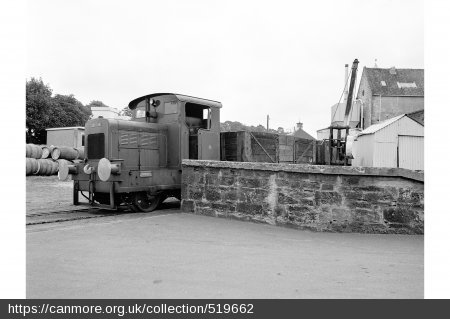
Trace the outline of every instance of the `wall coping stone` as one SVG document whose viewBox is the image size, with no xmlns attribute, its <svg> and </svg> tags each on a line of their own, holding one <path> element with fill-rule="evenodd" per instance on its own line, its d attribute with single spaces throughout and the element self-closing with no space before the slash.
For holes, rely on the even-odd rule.
<svg viewBox="0 0 450 319">
<path fill-rule="evenodd" d="M 241 162 L 223 161 L 201 160 L 196 160 L 182 159 L 182 167 L 201 167 L 222 168 L 269 171 L 277 172 L 281 171 L 313 174 L 334 175 L 346 175 L 369 176 L 399 177 L 424 183 L 424 171 L 416 171 L 400 168 L 388 168 L 366 167 L 342 166 L 317 165 L 303 164 L 268 163 L 258 162 Z"/>
</svg>

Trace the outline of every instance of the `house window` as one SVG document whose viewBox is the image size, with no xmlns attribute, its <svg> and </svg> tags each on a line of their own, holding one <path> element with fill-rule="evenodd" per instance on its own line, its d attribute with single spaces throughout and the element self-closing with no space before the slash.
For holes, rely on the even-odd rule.
<svg viewBox="0 0 450 319">
<path fill-rule="evenodd" d="M 365 93 L 365 92 L 363 89 L 362 94 L 363 97 Z"/>
<path fill-rule="evenodd" d="M 386 82 L 385 81 L 381 81 L 381 84 L 382 86 L 386 86 Z"/>
</svg>

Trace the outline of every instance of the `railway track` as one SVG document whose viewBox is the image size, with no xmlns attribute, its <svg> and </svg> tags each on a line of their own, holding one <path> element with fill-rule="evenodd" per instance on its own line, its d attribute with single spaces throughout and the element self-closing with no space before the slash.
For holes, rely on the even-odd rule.
<svg viewBox="0 0 450 319">
<path fill-rule="evenodd" d="M 98 218 L 120 215 L 133 212 L 129 211 L 110 211 L 94 208 L 85 208 L 87 209 L 65 210 L 55 211 L 32 214 L 26 216 L 26 226 L 42 224 L 55 223 L 69 221 L 85 219 Z"/>
<path fill-rule="evenodd" d="M 26 216 L 26 226 L 54 223 L 79 220 L 85 219 L 102 218 L 120 215 L 136 214 L 136 213 L 124 207 L 116 211 L 113 211 L 99 208 L 89 207 L 88 208 L 53 211 L 30 214 Z M 179 208 L 179 201 L 168 200 L 170 201 L 162 203 L 158 209 L 151 214 L 157 214 L 162 210 L 171 210 Z"/>
</svg>

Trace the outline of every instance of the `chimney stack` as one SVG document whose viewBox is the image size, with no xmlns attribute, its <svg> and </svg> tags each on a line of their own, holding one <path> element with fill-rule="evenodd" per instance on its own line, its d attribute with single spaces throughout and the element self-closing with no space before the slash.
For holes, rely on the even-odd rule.
<svg viewBox="0 0 450 319">
<path fill-rule="evenodd" d="M 295 125 L 297 125 L 297 130 L 304 128 L 303 127 L 303 123 L 299 122 Z"/>
</svg>

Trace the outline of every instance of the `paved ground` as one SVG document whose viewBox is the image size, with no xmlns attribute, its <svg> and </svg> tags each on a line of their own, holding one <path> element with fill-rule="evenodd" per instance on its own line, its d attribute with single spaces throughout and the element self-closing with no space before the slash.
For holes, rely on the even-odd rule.
<svg viewBox="0 0 450 319">
<path fill-rule="evenodd" d="M 155 214 L 125 214 L 99 218 L 27 226 L 27 298 L 423 298 L 423 236 L 346 234 L 316 233 L 260 224 L 193 215 L 183 214 L 176 207 L 159 211 Z"/>
</svg>

